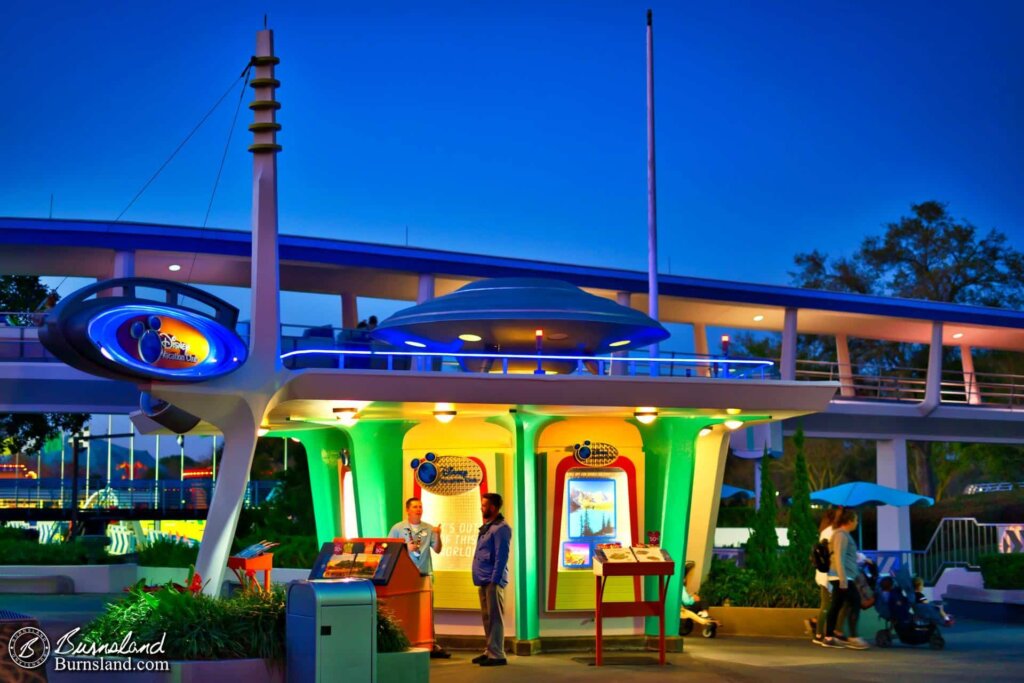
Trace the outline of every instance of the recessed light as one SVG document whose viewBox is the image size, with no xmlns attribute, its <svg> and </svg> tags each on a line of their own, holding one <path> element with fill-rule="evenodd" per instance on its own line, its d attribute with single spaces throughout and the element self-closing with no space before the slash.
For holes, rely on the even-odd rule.
<svg viewBox="0 0 1024 683">
<path fill-rule="evenodd" d="M 624 346 L 629 344 L 631 340 L 627 339 L 624 340 L 620 340 L 609 344 L 610 347 L 619 347 Z"/>
<path fill-rule="evenodd" d="M 436 420 L 444 424 L 450 423 L 457 414 L 457 412 L 454 405 L 450 403 L 438 403 L 434 405 L 433 415 Z"/>
<path fill-rule="evenodd" d="M 712 434 L 713 430 L 709 427 L 704 427 L 699 431 L 698 436 L 701 437 L 705 437 L 711 434 Z"/>
<path fill-rule="evenodd" d="M 458 335 L 459 339 L 466 342 L 478 342 L 482 340 L 482 337 L 478 335 L 469 333 L 467 333 Z"/>
<path fill-rule="evenodd" d="M 754 316 L 753 317 L 753 321 L 758 322 L 760 322 L 764 320 L 764 315 L 759 314 Z"/>
<path fill-rule="evenodd" d="M 181 270 L 181 265 L 177 264 L 172 264 L 168 266 L 168 270 L 172 272 L 176 272 Z"/>
<path fill-rule="evenodd" d="M 953 339 L 961 339 L 964 335 L 964 333 L 960 332 L 958 332 L 954 334 L 952 336 Z"/>
<path fill-rule="evenodd" d="M 404 343 L 408 346 L 416 348 L 425 348 L 426 344 L 420 342 L 409 340 L 405 340 Z"/>
<path fill-rule="evenodd" d="M 658 416 L 658 412 L 656 408 L 652 407 L 638 407 L 634 412 L 634 416 L 639 423 L 648 425 L 654 422 Z"/>
<path fill-rule="evenodd" d="M 734 431 L 744 426 L 744 422 L 740 420 L 726 420 L 723 424 L 728 430 Z"/>
<path fill-rule="evenodd" d="M 735 408 L 727 408 L 725 412 L 729 415 L 737 415 L 741 413 L 741 409 Z"/>
</svg>

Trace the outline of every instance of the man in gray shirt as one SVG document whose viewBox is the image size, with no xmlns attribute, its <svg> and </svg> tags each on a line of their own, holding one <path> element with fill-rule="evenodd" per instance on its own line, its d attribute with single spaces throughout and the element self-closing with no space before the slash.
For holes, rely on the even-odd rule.
<svg viewBox="0 0 1024 683">
<path fill-rule="evenodd" d="M 406 543 L 410 556 L 422 575 L 429 576 L 433 579 L 432 552 L 440 553 L 442 549 L 441 525 L 434 526 L 422 520 L 423 506 L 420 498 L 412 497 L 405 502 L 406 519 L 394 525 L 389 532 L 389 538 L 403 539 Z M 435 642 L 430 656 L 436 658 L 450 658 L 451 654 L 437 643 L 435 633 Z M 431 595 L 431 603 L 433 613 L 433 589 Z"/>
</svg>

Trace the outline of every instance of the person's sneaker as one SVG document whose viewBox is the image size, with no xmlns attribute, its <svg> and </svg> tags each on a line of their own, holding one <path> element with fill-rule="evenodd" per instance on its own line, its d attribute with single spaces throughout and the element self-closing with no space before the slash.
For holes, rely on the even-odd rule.
<svg viewBox="0 0 1024 683">
<path fill-rule="evenodd" d="M 471 661 L 474 664 L 481 664 L 484 660 L 488 659 L 487 654 L 483 654 L 473 658 Z"/>
<path fill-rule="evenodd" d="M 829 637 L 825 637 L 820 641 L 821 646 L 828 648 L 838 648 L 840 649 L 845 647 L 845 645 L 839 641 L 834 638 Z"/>
<path fill-rule="evenodd" d="M 436 644 L 433 648 L 430 653 L 430 658 L 447 659 L 451 658 L 453 655 L 442 646 Z"/>
<path fill-rule="evenodd" d="M 857 637 L 851 637 L 846 641 L 845 646 L 850 649 L 859 650 L 865 650 L 869 648 L 868 643 L 864 639 Z"/>
<path fill-rule="evenodd" d="M 709 614 L 707 610 L 702 610 L 697 613 L 701 618 L 707 619 L 710 618 Z"/>
<path fill-rule="evenodd" d="M 500 659 L 496 658 L 485 657 L 483 661 L 480 662 L 480 666 L 488 667 L 489 666 L 498 666 L 507 665 L 507 659 L 503 658 Z"/>
<path fill-rule="evenodd" d="M 816 635 L 814 635 L 811 641 L 812 643 L 820 646 L 824 644 L 823 639 L 824 641 L 824 639 Z"/>
</svg>

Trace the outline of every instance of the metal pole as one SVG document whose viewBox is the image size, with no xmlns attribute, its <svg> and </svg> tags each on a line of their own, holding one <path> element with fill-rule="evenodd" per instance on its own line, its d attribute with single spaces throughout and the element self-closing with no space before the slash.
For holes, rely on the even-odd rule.
<svg viewBox="0 0 1024 683">
<path fill-rule="evenodd" d="M 648 260 L 649 316 L 655 320 L 659 320 L 657 241 L 656 178 L 654 111 L 653 15 L 650 8 L 647 12 L 646 44 L 647 66 L 647 150 L 648 154 L 647 165 L 648 193 L 648 241 L 649 247 Z M 659 350 L 658 343 L 650 346 L 652 357 L 657 357 Z"/>
<path fill-rule="evenodd" d="M 108 444 L 107 453 L 107 468 L 106 477 L 107 487 L 111 486 L 110 485 L 112 472 L 111 468 L 112 464 L 112 438 L 109 436 L 113 433 L 112 426 L 112 414 L 108 414 L 107 446 Z"/>
<path fill-rule="evenodd" d="M 284 472 L 287 472 L 288 468 L 288 450 L 289 438 L 285 437 L 283 446 L 284 450 L 283 462 L 284 466 Z"/>
<path fill-rule="evenodd" d="M 90 494 L 90 480 L 91 458 L 91 440 L 86 440 L 86 463 L 85 486 L 85 498 L 88 499 Z"/>
<path fill-rule="evenodd" d="M 72 462 L 71 523 L 71 527 L 68 534 L 69 540 L 73 532 L 77 532 L 78 514 L 78 494 L 79 488 L 78 484 L 79 460 L 79 438 L 77 434 L 72 436 Z"/>
<path fill-rule="evenodd" d="M 155 464 L 154 495 L 155 497 L 154 508 L 159 509 L 160 496 L 159 491 L 160 465 L 160 435 L 155 435 Z"/>
<path fill-rule="evenodd" d="M 184 457 L 185 453 L 184 448 L 184 436 L 180 434 L 177 438 L 180 450 L 179 475 L 179 505 L 183 508 L 185 504 L 184 481 Z"/>
<path fill-rule="evenodd" d="M 213 443 L 212 466 L 212 480 L 215 484 L 217 473 L 217 435 L 212 435 Z"/>
<path fill-rule="evenodd" d="M 60 473 L 60 506 L 63 510 L 64 505 L 65 477 L 65 455 L 66 433 L 61 429 L 61 450 Z"/>
<path fill-rule="evenodd" d="M 36 473 L 37 485 L 36 499 L 39 507 L 42 507 L 41 500 L 41 480 L 42 476 L 41 463 L 41 455 L 42 451 L 40 449 L 37 453 L 37 469 Z"/>
</svg>

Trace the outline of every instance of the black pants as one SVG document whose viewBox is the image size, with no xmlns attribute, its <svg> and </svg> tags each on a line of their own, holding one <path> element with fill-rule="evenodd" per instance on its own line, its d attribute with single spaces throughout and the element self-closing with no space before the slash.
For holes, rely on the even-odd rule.
<svg viewBox="0 0 1024 683">
<path fill-rule="evenodd" d="M 830 581 L 832 589 L 831 603 L 828 610 L 827 619 L 826 636 L 833 638 L 837 624 L 840 620 L 840 613 L 849 620 L 849 631 L 845 634 L 849 637 L 857 637 L 857 626 L 860 610 L 860 598 L 859 593 L 852 580 L 848 582 L 848 588 L 842 589 L 838 580 Z"/>
</svg>

